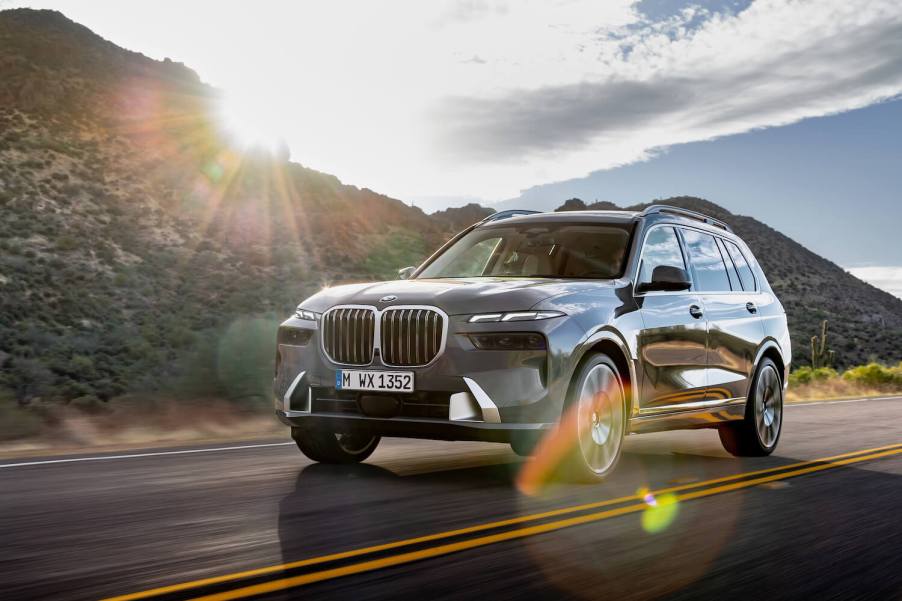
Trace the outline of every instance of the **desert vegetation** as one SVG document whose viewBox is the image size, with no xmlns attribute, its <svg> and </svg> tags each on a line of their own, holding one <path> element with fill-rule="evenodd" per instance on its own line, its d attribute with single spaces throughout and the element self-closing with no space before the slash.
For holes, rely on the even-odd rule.
<svg viewBox="0 0 902 601">
<path fill-rule="evenodd" d="M 69 418 L 106 424 L 141 405 L 169 414 L 162 408 L 223 403 L 239 417 L 269 411 L 275 327 L 301 299 L 327 284 L 394 277 L 399 267 L 416 264 L 455 232 L 492 212 L 475 204 L 427 215 L 418 208 L 287 160 L 285 154 L 236 149 L 214 120 L 217 93 L 181 63 L 154 60 L 119 48 L 53 11 L 14 10 L 0 13 L 0 215 L 0 439 L 43 436 Z M 712 214 L 730 224 L 751 245 L 787 309 L 797 362 L 808 351 L 811 334 L 829 318 L 831 366 L 845 375 L 804 381 L 803 369 L 794 376 L 800 391 L 823 381 L 849 384 L 848 370 L 871 359 L 888 364 L 902 355 L 902 301 L 870 286 L 751 217 L 735 215 L 703 199 L 680 197 L 665 201 Z M 571 198 L 562 209 L 585 209 L 583 201 Z M 590 208 L 617 208 L 608 202 Z"/>
<path fill-rule="evenodd" d="M 790 376 L 788 400 L 793 401 L 804 400 L 833 399 L 898 394 L 902 394 L 902 362 L 894 366 L 889 366 L 874 362 L 866 364 L 854 366 L 840 372 L 830 367 L 817 367 L 803 366 L 792 372 Z"/>
</svg>

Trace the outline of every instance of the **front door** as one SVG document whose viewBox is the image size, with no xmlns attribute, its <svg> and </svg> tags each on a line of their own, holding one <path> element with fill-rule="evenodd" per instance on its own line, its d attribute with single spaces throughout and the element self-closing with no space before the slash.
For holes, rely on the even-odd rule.
<svg viewBox="0 0 902 601">
<path fill-rule="evenodd" d="M 702 302 L 694 289 L 677 292 L 650 292 L 635 295 L 644 325 L 637 338 L 641 376 L 640 391 L 640 414 L 663 413 L 685 409 L 687 404 L 704 400 L 706 383 L 706 321 L 703 315 Z M 654 268 L 662 264 L 688 270 L 678 236 L 673 226 L 654 226 L 647 234 L 643 248 L 636 285 L 650 281 Z"/>
</svg>

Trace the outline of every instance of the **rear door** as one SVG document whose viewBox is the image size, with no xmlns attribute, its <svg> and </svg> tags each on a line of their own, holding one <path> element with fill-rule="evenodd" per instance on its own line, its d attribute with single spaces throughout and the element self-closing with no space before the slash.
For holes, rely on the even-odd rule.
<svg viewBox="0 0 902 601">
<path fill-rule="evenodd" d="M 754 357 L 764 333 L 760 321 L 756 315 L 754 280 L 748 284 L 751 289 L 747 291 L 743 289 L 742 277 L 751 274 L 742 273 L 736 268 L 727 245 L 732 243 L 712 234 L 689 228 L 682 228 L 681 232 L 684 240 L 708 327 L 706 376 L 707 382 L 707 400 L 740 400 L 746 397 L 753 367 Z"/>
<path fill-rule="evenodd" d="M 672 292 L 658 291 L 635 295 L 643 323 L 637 342 L 642 374 L 640 393 L 640 414 L 650 414 L 680 410 L 684 404 L 705 400 L 706 332 L 705 321 L 701 314 L 701 302 L 696 292 L 691 290 Z M 644 241 L 636 285 L 650 281 L 653 269 L 661 264 L 688 270 L 684 253 L 675 226 L 657 225 L 648 230 Z"/>
</svg>

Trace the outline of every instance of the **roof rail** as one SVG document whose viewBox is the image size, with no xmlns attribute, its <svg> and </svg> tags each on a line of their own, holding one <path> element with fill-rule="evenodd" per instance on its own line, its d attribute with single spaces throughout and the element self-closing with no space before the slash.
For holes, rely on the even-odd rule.
<svg viewBox="0 0 902 601">
<path fill-rule="evenodd" d="M 512 209 L 498 212 L 491 214 L 478 223 L 483 224 L 501 220 L 516 216 L 541 213 L 541 211 L 521 209 Z"/>
<path fill-rule="evenodd" d="M 642 211 L 641 216 L 662 213 L 669 213 L 697 220 L 723 229 L 732 233 L 732 229 L 724 222 L 706 215 L 702 213 L 678 207 L 667 205 L 656 204 L 648 207 Z"/>
</svg>

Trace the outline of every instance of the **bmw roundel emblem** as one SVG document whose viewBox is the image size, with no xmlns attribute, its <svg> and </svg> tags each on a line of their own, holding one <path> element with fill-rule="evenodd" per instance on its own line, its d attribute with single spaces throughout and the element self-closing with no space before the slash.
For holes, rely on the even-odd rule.
<svg viewBox="0 0 902 601">
<path fill-rule="evenodd" d="M 393 295 L 386 295 L 379 299 L 380 304 L 381 303 L 385 303 L 393 301 L 397 299 L 397 296 Z"/>
</svg>

